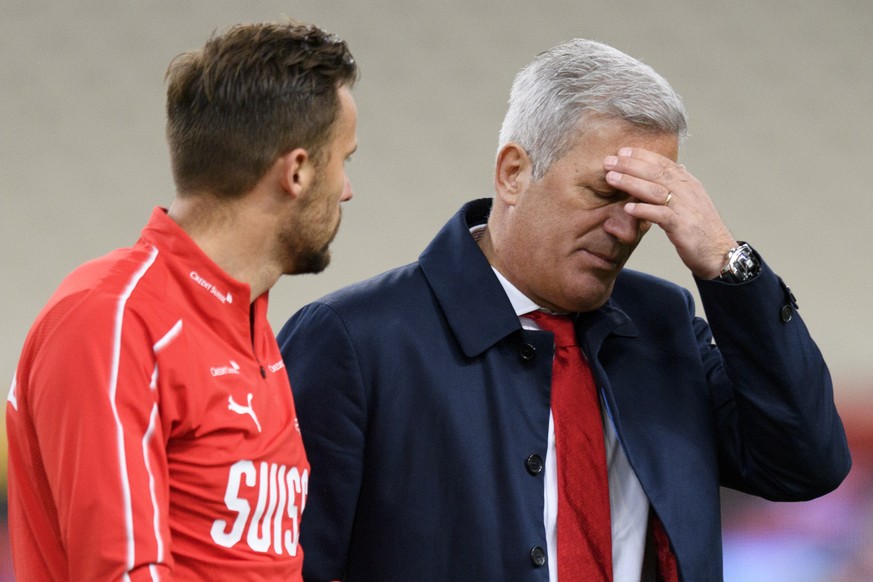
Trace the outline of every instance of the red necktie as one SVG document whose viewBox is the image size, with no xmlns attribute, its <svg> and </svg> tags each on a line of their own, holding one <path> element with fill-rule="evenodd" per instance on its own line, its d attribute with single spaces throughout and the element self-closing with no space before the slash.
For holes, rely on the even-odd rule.
<svg viewBox="0 0 873 582">
<path fill-rule="evenodd" d="M 577 344 L 572 320 L 569 316 L 553 315 L 538 311 L 527 315 L 543 329 L 555 334 L 555 357 L 553 362 L 551 404 L 556 444 L 558 483 L 557 547 L 558 577 L 559 582 L 612 581 L 611 528 L 607 468 L 601 411 L 597 390 L 590 369 Z"/>
</svg>

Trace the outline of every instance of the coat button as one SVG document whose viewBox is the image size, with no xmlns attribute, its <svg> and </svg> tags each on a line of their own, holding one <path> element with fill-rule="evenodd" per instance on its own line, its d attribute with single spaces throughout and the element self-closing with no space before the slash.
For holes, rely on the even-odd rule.
<svg viewBox="0 0 873 582">
<path fill-rule="evenodd" d="M 531 475 L 537 475 L 541 473 L 544 467 L 543 459 L 539 455 L 533 454 L 526 458 L 525 464 L 528 471 Z"/>
<path fill-rule="evenodd" d="M 530 557 L 532 562 L 535 567 L 542 567 L 546 562 L 546 553 L 540 546 L 536 546 L 531 549 L 530 553 Z"/>
<path fill-rule="evenodd" d="M 791 305 L 785 304 L 781 309 L 780 313 L 781 319 L 784 323 L 788 323 L 793 317 L 793 310 Z"/>
<path fill-rule="evenodd" d="M 535 357 L 536 349 L 534 346 L 528 343 L 523 343 L 518 347 L 519 355 L 523 361 L 531 361 Z"/>
</svg>

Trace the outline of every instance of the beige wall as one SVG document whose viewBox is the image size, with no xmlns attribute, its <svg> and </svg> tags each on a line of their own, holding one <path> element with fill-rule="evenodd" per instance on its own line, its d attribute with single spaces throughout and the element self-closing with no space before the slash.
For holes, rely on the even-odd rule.
<svg viewBox="0 0 873 582">
<path fill-rule="evenodd" d="M 334 246 L 334 262 L 325 274 L 282 280 L 272 294 L 271 319 L 277 328 L 297 307 L 332 289 L 415 258 L 434 233 L 464 200 L 489 195 L 496 137 L 513 74 L 541 50 L 577 35 L 605 41 L 647 62 L 664 74 L 684 97 L 691 116 L 691 136 L 682 153 L 683 161 L 705 184 L 737 237 L 751 241 L 797 293 L 802 312 L 840 382 L 838 390 L 862 394 L 873 371 L 869 337 L 873 285 L 870 189 L 873 174 L 873 5 L 869 0 L 733 2 L 575 0 L 558 2 L 449 0 L 435 1 L 263 1 L 61 2 L 1 0 L 0 9 L 0 241 L 2 247 L 0 377 L 8 386 L 27 328 L 62 276 L 82 261 L 134 240 L 154 204 L 168 204 L 173 194 L 163 136 L 163 73 L 174 54 L 200 45 L 214 29 L 239 21 L 268 20 L 287 15 L 315 22 L 347 39 L 364 72 L 355 94 L 360 112 L 359 151 L 350 167 L 356 198 L 345 207 L 343 228 Z M 692 282 L 661 233 L 653 233 L 630 264 L 687 285 Z"/>
</svg>

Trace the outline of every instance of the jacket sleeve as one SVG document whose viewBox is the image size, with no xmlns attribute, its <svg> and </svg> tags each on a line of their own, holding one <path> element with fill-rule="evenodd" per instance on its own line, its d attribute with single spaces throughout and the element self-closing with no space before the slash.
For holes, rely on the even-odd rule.
<svg viewBox="0 0 873 582">
<path fill-rule="evenodd" d="M 64 322 L 48 334 L 40 349 L 35 353 L 28 381 L 29 408 L 46 477 L 57 512 L 60 539 L 69 562 L 69 578 L 79 580 L 150 580 L 155 572 L 169 580 L 170 564 L 165 445 L 159 421 L 156 395 L 150 384 L 155 364 L 154 352 L 140 319 L 108 299 L 89 303 L 66 314 Z"/>
<path fill-rule="evenodd" d="M 823 357 L 797 312 L 793 294 L 764 263 L 761 273 L 752 280 L 739 284 L 699 280 L 697 284 L 709 324 L 697 319 L 695 324 L 703 361 L 711 385 L 718 430 L 722 485 L 777 501 L 807 500 L 828 493 L 837 487 L 848 473 L 851 461 L 844 430 L 835 406 L 831 378 Z"/>
<path fill-rule="evenodd" d="M 342 580 L 346 567 L 356 508 L 364 471 L 363 462 L 367 422 L 367 402 L 358 356 L 345 324 L 330 306 L 322 304 L 313 304 L 304 308 L 289 320 L 277 336 L 289 376 L 305 448 L 311 465 L 310 494 L 301 524 L 301 544 L 305 553 L 303 572 L 305 581 Z"/>
</svg>

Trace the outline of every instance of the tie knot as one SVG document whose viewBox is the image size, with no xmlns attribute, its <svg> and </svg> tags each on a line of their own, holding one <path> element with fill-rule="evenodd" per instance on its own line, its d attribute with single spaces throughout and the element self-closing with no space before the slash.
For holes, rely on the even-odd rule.
<svg viewBox="0 0 873 582">
<path fill-rule="evenodd" d="M 556 347 L 566 347 L 578 345 L 575 334 L 573 320 L 570 315 L 549 314 L 542 311 L 535 311 L 525 315 L 525 316 L 535 321 L 541 328 L 554 334 Z"/>
</svg>

